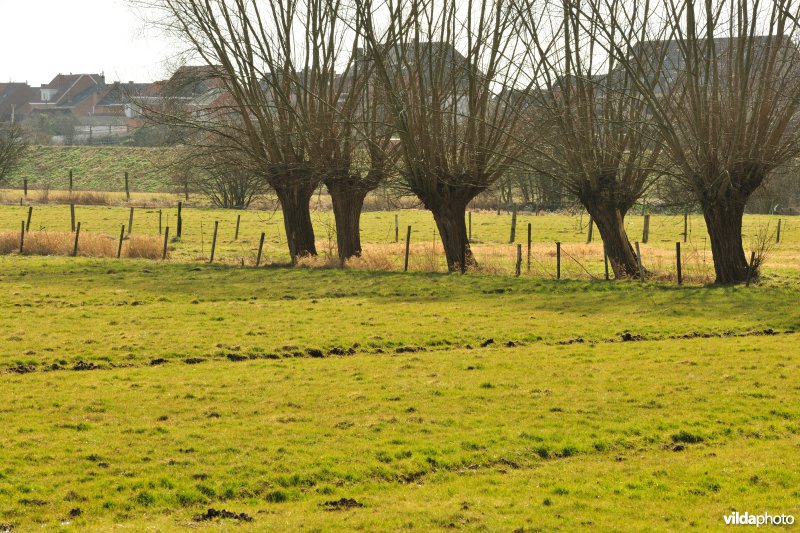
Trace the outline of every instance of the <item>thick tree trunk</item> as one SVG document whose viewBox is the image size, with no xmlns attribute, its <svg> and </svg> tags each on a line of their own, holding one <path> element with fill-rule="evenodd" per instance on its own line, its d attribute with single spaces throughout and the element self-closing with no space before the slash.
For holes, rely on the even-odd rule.
<svg viewBox="0 0 800 533">
<path fill-rule="evenodd" d="M 306 183 L 286 185 L 272 183 L 282 207 L 286 236 L 292 263 L 294 265 L 299 257 L 317 255 L 314 232 L 310 214 L 310 200 L 315 188 Z"/>
<path fill-rule="evenodd" d="M 365 197 L 369 189 L 358 180 L 328 179 L 325 183 L 331 197 L 336 226 L 338 253 L 341 261 L 354 257 L 360 257 L 361 253 L 360 230 L 360 217 Z"/>
<path fill-rule="evenodd" d="M 439 232 L 445 253 L 449 272 L 455 272 L 472 267 L 476 266 L 476 262 L 469 245 L 465 220 L 467 203 L 458 202 L 446 203 L 442 202 L 432 212 Z"/>
<path fill-rule="evenodd" d="M 705 220 L 709 234 L 716 276 L 716 284 L 728 284 L 746 282 L 748 266 L 742 243 L 742 222 L 746 199 L 730 200 L 713 199 L 701 202 Z"/>
<path fill-rule="evenodd" d="M 601 235 L 607 255 L 616 279 L 633 278 L 639 278 L 638 260 L 627 236 L 624 225 L 624 214 L 618 207 L 604 207 L 590 204 L 587 209 L 595 222 Z"/>
</svg>

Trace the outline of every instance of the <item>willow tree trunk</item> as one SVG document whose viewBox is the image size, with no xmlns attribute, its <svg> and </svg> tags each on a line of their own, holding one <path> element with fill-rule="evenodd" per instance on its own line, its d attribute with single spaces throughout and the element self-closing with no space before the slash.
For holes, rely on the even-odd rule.
<svg viewBox="0 0 800 533">
<path fill-rule="evenodd" d="M 724 199 L 717 198 L 700 201 L 710 239 L 717 284 L 729 284 L 745 282 L 747 278 L 748 266 L 742 243 L 742 223 L 746 199 L 738 198 L 734 199 L 728 198 Z"/>
<path fill-rule="evenodd" d="M 310 201 L 315 188 L 308 183 L 284 185 L 272 183 L 282 207 L 286 236 L 292 263 L 294 265 L 299 257 L 317 255 L 314 232 L 310 214 Z"/>
<path fill-rule="evenodd" d="M 625 213 L 617 207 L 605 207 L 590 203 L 585 206 L 596 224 L 603 240 L 604 246 L 613 270 L 615 278 L 619 279 L 639 277 L 638 261 L 634 250 L 628 238 L 624 225 L 624 219 Z"/>
<path fill-rule="evenodd" d="M 362 252 L 360 238 L 360 218 L 365 197 L 369 189 L 357 180 L 331 178 L 324 181 L 330 194 L 334 213 L 337 237 L 338 254 L 341 261 L 354 257 L 360 257 Z"/>
<path fill-rule="evenodd" d="M 438 229 L 445 253 L 449 272 L 454 272 L 476 266 L 477 264 L 470 248 L 465 219 L 467 202 L 442 202 L 435 208 L 431 209 Z"/>
</svg>

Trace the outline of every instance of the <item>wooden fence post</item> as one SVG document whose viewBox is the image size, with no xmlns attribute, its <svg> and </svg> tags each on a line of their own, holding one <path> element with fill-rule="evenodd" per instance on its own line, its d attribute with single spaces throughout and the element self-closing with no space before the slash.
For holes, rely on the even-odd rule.
<svg viewBox="0 0 800 533">
<path fill-rule="evenodd" d="M 782 221 L 783 220 L 779 219 L 777 225 L 776 239 L 776 243 L 780 243 L 781 233 L 781 227 Z"/>
<path fill-rule="evenodd" d="M 395 214 L 394 217 L 395 240 L 396 243 L 399 242 L 399 215 Z"/>
<path fill-rule="evenodd" d="M 121 229 L 120 234 L 118 247 L 117 254 L 117 259 L 121 258 L 121 253 L 122 249 L 124 236 L 125 232 L 125 225 L 121 225 Z"/>
<path fill-rule="evenodd" d="M 754 273 L 755 268 L 755 264 L 756 252 L 752 250 L 751 254 L 750 263 L 748 267 L 746 282 L 746 286 L 749 287 Z"/>
<path fill-rule="evenodd" d="M 180 239 L 182 236 L 182 202 L 178 201 L 177 223 L 177 227 L 176 236 Z"/>
<path fill-rule="evenodd" d="M 19 250 L 19 254 L 22 255 L 24 250 L 24 239 L 26 230 L 25 229 L 25 223 L 23 220 L 21 224 L 20 245 Z"/>
<path fill-rule="evenodd" d="M 214 259 L 216 242 L 217 242 L 218 225 L 218 221 L 215 221 L 214 230 L 212 241 L 212 245 L 211 250 L 209 263 L 213 263 Z"/>
<path fill-rule="evenodd" d="M 472 242 L 472 211 L 468 211 L 468 242 Z"/>
<path fill-rule="evenodd" d="M 647 243 L 649 239 L 650 216 L 650 214 L 646 214 L 644 217 L 643 236 L 642 241 L 643 243 Z"/>
<path fill-rule="evenodd" d="M 517 220 L 517 211 L 516 207 L 514 207 L 512 213 L 510 236 L 509 243 L 514 243 L 515 239 L 516 228 Z"/>
<path fill-rule="evenodd" d="M 532 247 L 532 224 L 528 222 L 527 229 L 527 270 L 530 274 L 531 269 Z"/>
<path fill-rule="evenodd" d="M 234 240 L 238 240 L 241 217 L 241 214 L 237 214 L 237 219 L 236 223 L 235 236 Z"/>
<path fill-rule="evenodd" d="M 265 232 L 262 232 L 260 238 L 257 256 L 256 263 L 256 267 L 259 267 L 262 255 L 263 248 L 265 237 Z"/>
<path fill-rule="evenodd" d="M 681 243 L 676 241 L 676 254 L 677 276 L 678 285 L 682 285 L 682 272 L 681 249 Z"/>
<path fill-rule="evenodd" d="M 124 184 L 126 196 L 126 198 L 129 202 L 130 200 L 129 179 L 129 175 L 127 171 L 126 170 L 124 173 Z"/>
<path fill-rule="evenodd" d="M 74 244 L 73 251 L 73 257 L 77 257 L 79 238 L 81 224 L 82 223 L 78 222 L 76 228 Z"/>
<path fill-rule="evenodd" d="M 159 235 L 163 234 L 162 233 L 162 228 L 163 216 L 162 211 L 163 210 L 159 209 Z"/>
<path fill-rule="evenodd" d="M 166 227 L 164 234 L 164 239 L 162 256 L 162 260 L 165 260 L 167 255 L 168 245 L 169 227 Z"/>
<path fill-rule="evenodd" d="M 29 196 L 28 195 L 28 178 L 26 177 L 27 178 L 23 178 L 24 194 L 25 197 Z"/>
<path fill-rule="evenodd" d="M 73 171 L 71 168 L 69 171 L 68 180 L 69 192 L 71 193 L 73 189 Z"/>
<path fill-rule="evenodd" d="M 684 227 L 683 238 L 683 242 L 686 243 L 688 238 L 688 209 L 684 214 Z"/>
<path fill-rule="evenodd" d="M 589 219 L 589 223 L 587 235 L 587 244 L 592 242 L 593 238 L 593 228 L 594 222 L 593 224 L 593 219 L 590 215 Z"/>
<path fill-rule="evenodd" d="M 609 269 L 609 263 L 606 245 L 604 241 L 603 243 L 604 267 L 604 270 L 605 280 L 608 281 L 610 280 Z"/>
<path fill-rule="evenodd" d="M 557 270 L 557 280 L 561 280 L 561 244 L 560 242 L 556 242 L 556 248 Z"/>
<path fill-rule="evenodd" d="M 32 216 L 33 206 L 29 206 L 27 217 L 27 221 L 25 227 L 25 231 L 28 232 L 30 231 L 30 227 L 31 221 Z"/>
<path fill-rule="evenodd" d="M 128 234 L 130 237 L 132 230 L 133 221 L 134 215 L 134 207 L 130 207 L 129 220 L 128 230 Z"/>
<path fill-rule="evenodd" d="M 515 274 L 518 278 L 521 274 L 522 254 L 522 244 L 517 244 L 516 265 L 515 272 Z"/>
<path fill-rule="evenodd" d="M 75 231 L 75 208 L 74 204 L 70 204 L 71 227 L 71 232 L 74 233 Z"/>
<path fill-rule="evenodd" d="M 407 232 L 405 252 L 404 268 L 404 272 L 408 271 L 409 260 L 410 246 L 411 228 L 410 224 L 407 228 Z"/>
<path fill-rule="evenodd" d="M 637 263 L 641 281 L 644 282 L 645 280 L 644 272 L 641 257 L 639 242 L 635 242 L 635 247 L 637 259 Z"/>
</svg>

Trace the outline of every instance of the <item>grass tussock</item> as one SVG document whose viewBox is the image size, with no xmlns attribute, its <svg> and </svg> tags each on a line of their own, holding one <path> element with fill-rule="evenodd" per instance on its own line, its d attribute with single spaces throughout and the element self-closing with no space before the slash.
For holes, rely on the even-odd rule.
<svg viewBox="0 0 800 533">
<path fill-rule="evenodd" d="M 73 254 L 75 242 L 75 234 L 67 232 L 48 232 L 43 231 L 25 233 L 23 255 L 52 256 L 69 256 Z M 107 258 L 113 258 L 117 256 L 118 240 L 107 235 L 83 232 L 79 235 L 78 244 L 78 256 L 84 257 Z M 126 258 L 155 259 L 161 259 L 163 250 L 163 243 L 158 236 L 142 235 L 134 235 L 124 240 L 121 255 Z M 20 232 L 5 232 L 0 234 L 0 255 L 6 255 L 20 252 Z"/>
<path fill-rule="evenodd" d="M 107 193 L 94 191 L 52 192 L 45 189 L 39 192 L 36 202 L 40 204 L 65 204 L 88 205 L 112 205 L 113 201 Z"/>
</svg>

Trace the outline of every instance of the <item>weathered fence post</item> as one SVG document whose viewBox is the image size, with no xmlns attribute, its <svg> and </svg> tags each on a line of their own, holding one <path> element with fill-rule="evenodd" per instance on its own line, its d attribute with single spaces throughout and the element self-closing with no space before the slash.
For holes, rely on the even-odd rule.
<svg viewBox="0 0 800 533">
<path fill-rule="evenodd" d="M 23 178 L 24 196 L 27 197 L 28 195 L 28 178 L 26 177 L 27 178 Z"/>
<path fill-rule="evenodd" d="M 162 260 L 165 260 L 167 255 L 168 245 L 169 227 L 166 227 L 164 234 L 164 239 L 162 256 Z"/>
<path fill-rule="evenodd" d="M 512 213 L 510 236 L 509 243 L 514 243 L 515 239 L 516 228 L 517 220 L 517 211 L 516 207 L 514 207 Z"/>
<path fill-rule="evenodd" d="M 756 252 L 752 250 L 750 261 L 748 268 L 746 280 L 746 286 L 749 287 L 755 270 L 755 266 Z"/>
<path fill-rule="evenodd" d="M 527 270 L 530 274 L 531 269 L 532 247 L 532 224 L 528 222 L 527 229 Z"/>
<path fill-rule="evenodd" d="M 604 241 L 603 243 L 604 267 L 604 270 L 605 280 L 608 281 L 610 280 L 609 269 L 609 263 L 606 245 Z"/>
<path fill-rule="evenodd" d="M 468 211 L 468 242 L 472 242 L 472 211 Z"/>
<path fill-rule="evenodd" d="M 515 274 L 518 278 L 521 274 L 522 256 L 522 244 L 517 244 L 516 265 L 515 272 Z"/>
<path fill-rule="evenodd" d="M 177 223 L 177 227 L 176 236 L 179 238 L 183 237 L 182 236 L 182 202 L 178 201 Z"/>
<path fill-rule="evenodd" d="M 214 230 L 213 236 L 209 263 L 213 263 L 215 252 L 215 248 L 217 240 L 218 228 L 218 221 L 215 221 Z"/>
<path fill-rule="evenodd" d="M 257 256 L 256 261 L 256 267 L 259 267 L 262 255 L 263 248 L 265 237 L 265 232 L 262 232 L 260 238 Z"/>
<path fill-rule="evenodd" d="M 122 249 L 124 236 L 125 232 L 125 227 L 124 223 L 121 227 L 117 253 L 117 259 L 121 258 L 121 253 Z"/>
<path fill-rule="evenodd" d="M 130 200 L 129 179 L 129 175 L 127 171 L 126 170 L 124 173 L 124 184 L 126 196 L 126 198 L 129 202 Z"/>
<path fill-rule="evenodd" d="M 26 230 L 25 229 L 25 223 L 23 220 L 21 224 L 20 245 L 19 250 L 19 254 L 22 255 L 24 250 L 24 238 Z"/>
<path fill-rule="evenodd" d="M 163 210 L 159 209 L 159 235 L 163 234 L 162 233 L 162 228 L 163 216 L 162 211 Z"/>
<path fill-rule="evenodd" d="M 644 282 L 645 280 L 644 272 L 641 257 L 639 242 L 635 242 L 635 247 L 637 259 L 637 263 L 641 281 Z"/>
<path fill-rule="evenodd" d="M 684 214 L 684 227 L 683 238 L 683 242 L 686 243 L 688 238 L 688 209 Z"/>
<path fill-rule="evenodd" d="M 33 206 L 29 206 L 27 217 L 27 221 L 25 227 L 25 231 L 28 232 L 30 231 L 30 227 L 31 221 L 32 216 Z"/>
<path fill-rule="evenodd" d="M 134 207 L 130 207 L 129 220 L 128 231 L 128 235 L 131 235 L 133 222 L 134 214 Z"/>
<path fill-rule="evenodd" d="M 781 227 L 782 221 L 783 220 L 779 219 L 777 225 L 776 239 L 776 243 L 780 243 L 781 233 Z"/>
<path fill-rule="evenodd" d="M 241 217 L 241 214 L 237 214 L 237 219 L 236 223 L 235 236 L 234 240 L 238 240 Z"/>
<path fill-rule="evenodd" d="M 71 193 L 73 189 L 73 171 L 71 168 L 69 171 L 68 180 L 69 192 Z"/>
<path fill-rule="evenodd" d="M 78 250 L 79 236 L 80 232 L 81 224 L 82 223 L 78 222 L 76 228 L 74 244 L 73 251 L 73 257 L 77 257 Z"/>
<path fill-rule="evenodd" d="M 642 241 L 643 243 L 647 243 L 649 239 L 650 216 L 650 214 L 646 214 L 644 217 L 643 236 Z"/>
<path fill-rule="evenodd" d="M 75 231 L 75 208 L 74 204 L 70 204 L 71 227 L 71 232 L 74 233 Z"/>
<path fill-rule="evenodd" d="M 556 242 L 556 246 L 557 274 L 557 280 L 561 280 L 561 242 Z"/>
<path fill-rule="evenodd" d="M 407 228 L 407 232 L 405 252 L 404 268 L 404 272 L 408 271 L 409 260 L 410 246 L 411 228 L 410 224 Z"/>
<path fill-rule="evenodd" d="M 594 222 L 593 224 L 593 219 L 590 215 L 589 219 L 589 223 L 587 235 L 587 244 L 592 242 L 593 238 L 593 228 Z"/>
<path fill-rule="evenodd" d="M 396 243 L 399 242 L 399 215 L 395 214 L 394 217 L 395 240 Z"/>
<path fill-rule="evenodd" d="M 681 249 L 681 243 L 676 241 L 676 254 L 677 276 L 677 281 L 680 286 L 682 283 L 682 272 Z"/>
</svg>

